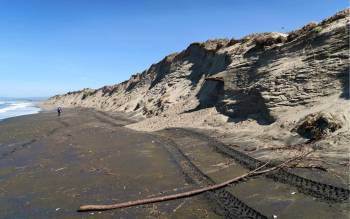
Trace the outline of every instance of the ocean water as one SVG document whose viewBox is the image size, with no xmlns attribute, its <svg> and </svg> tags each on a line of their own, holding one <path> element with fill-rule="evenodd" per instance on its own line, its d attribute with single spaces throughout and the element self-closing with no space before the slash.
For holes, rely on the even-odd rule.
<svg viewBox="0 0 350 219">
<path fill-rule="evenodd" d="M 31 114 L 35 114 L 41 111 L 40 106 L 39 108 L 37 104 L 40 102 L 38 100 L 24 99 L 23 100 L 19 99 L 0 99 L 0 120 L 7 118 Z"/>
</svg>

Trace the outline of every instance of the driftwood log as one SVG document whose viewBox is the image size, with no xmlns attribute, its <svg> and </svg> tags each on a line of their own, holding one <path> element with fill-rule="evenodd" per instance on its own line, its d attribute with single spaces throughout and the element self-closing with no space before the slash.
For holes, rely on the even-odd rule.
<svg viewBox="0 0 350 219">
<path fill-rule="evenodd" d="M 137 200 L 107 205 L 85 205 L 81 206 L 78 210 L 79 212 L 92 211 L 103 211 L 107 210 L 124 208 L 134 206 L 147 204 L 172 200 L 189 197 L 197 195 L 205 192 L 219 189 L 228 186 L 228 185 L 241 180 L 245 178 L 267 173 L 281 168 L 286 167 L 290 164 L 296 161 L 299 161 L 311 152 L 308 152 L 290 159 L 277 166 L 262 170 L 268 163 L 268 162 L 261 166 L 249 172 L 221 183 L 189 191 L 175 194 L 157 197 Z"/>
</svg>

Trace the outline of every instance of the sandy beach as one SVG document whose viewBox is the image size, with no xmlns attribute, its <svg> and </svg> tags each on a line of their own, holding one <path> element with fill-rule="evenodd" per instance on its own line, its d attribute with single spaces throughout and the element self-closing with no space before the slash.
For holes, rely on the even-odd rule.
<svg viewBox="0 0 350 219">
<path fill-rule="evenodd" d="M 108 218 L 213 219 L 350 219 L 350 7 L 343 0 L 321 1 L 182 1 L 64 1 L 0 1 L 0 79 L 0 219 L 48 219 Z"/>
<path fill-rule="evenodd" d="M 59 118 L 54 111 L 47 111 L 37 114 L 8 119 L 0 122 L 0 218 L 180 218 L 227 218 L 247 216 L 265 218 L 272 218 L 274 214 L 280 218 L 347 218 L 349 210 L 346 202 L 342 201 L 342 191 L 327 186 L 316 191 L 306 185 L 315 181 L 298 184 L 290 180 L 281 180 L 280 174 L 271 177 L 259 176 L 223 189 L 189 198 L 111 211 L 78 213 L 76 209 L 85 204 L 108 204 L 186 191 L 229 179 L 249 171 L 249 164 L 232 151 L 225 151 L 226 146 L 195 130 L 175 128 L 152 132 L 141 132 L 126 128 L 123 126 L 136 122 L 124 114 L 100 112 L 88 109 L 65 109 L 63 115 Z M 337 195 L 332 195 L 333 189 L 337 190 Z"/>
</svg>

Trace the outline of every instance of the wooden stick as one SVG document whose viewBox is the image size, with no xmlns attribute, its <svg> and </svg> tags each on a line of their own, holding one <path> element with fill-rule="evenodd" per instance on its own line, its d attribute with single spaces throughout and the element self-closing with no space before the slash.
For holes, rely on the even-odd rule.
<svg viewBox="0 0 350 219">
<path fill-rule="evenodd" d="M 269 162 L 268 162 L 261 166 L 247 173 L 226 181 L 221 183 L 201 188 L 189 191 L 176 194 L 157 197 L 126 202 L 114 204 L 106 205 L 84 205 L 79 208 L 78 212 L 91 211 L 101 211 L 115 209 L 128 207 L 147 204 L 166 201 L 188 197 L 200 194 L 205 192 L 219 189 L 227 186 L 228 185 L 241 180 L 244 178 L 258 175 L 266 173 L 285 167 L 290 163 L 300 159 L 310 153 L 309 153 L 292 158 L 288 160 L 277 166 L 262 170 L 261 169 L 265 167 Z"/>
</svg>

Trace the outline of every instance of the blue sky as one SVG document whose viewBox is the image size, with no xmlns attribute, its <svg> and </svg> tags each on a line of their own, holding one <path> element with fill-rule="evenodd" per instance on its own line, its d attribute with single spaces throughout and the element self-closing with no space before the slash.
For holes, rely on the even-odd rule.
<svg viewBox="0 0 350 219">
<path fill-rule="evenodd" d="M 161 0 L 15 0 L 0 0 L 0 96 L 24 97 L 29 96 L 47 96 L 88 87 L 96 88 L 105 85 L 117 83 L 127 79 L 134 73 L 140 72 L 170 53 L 183 50 L 192 42 L 199 41 L 204 41 L 210 38 L 238 38 L 253 32 L 280 31 L 288 31 L 302 26 L 311 21 L 319 21 L 349 6 L 347 0 L 200 0 L 176 0 L 171 1 Z"/>
</svg>

